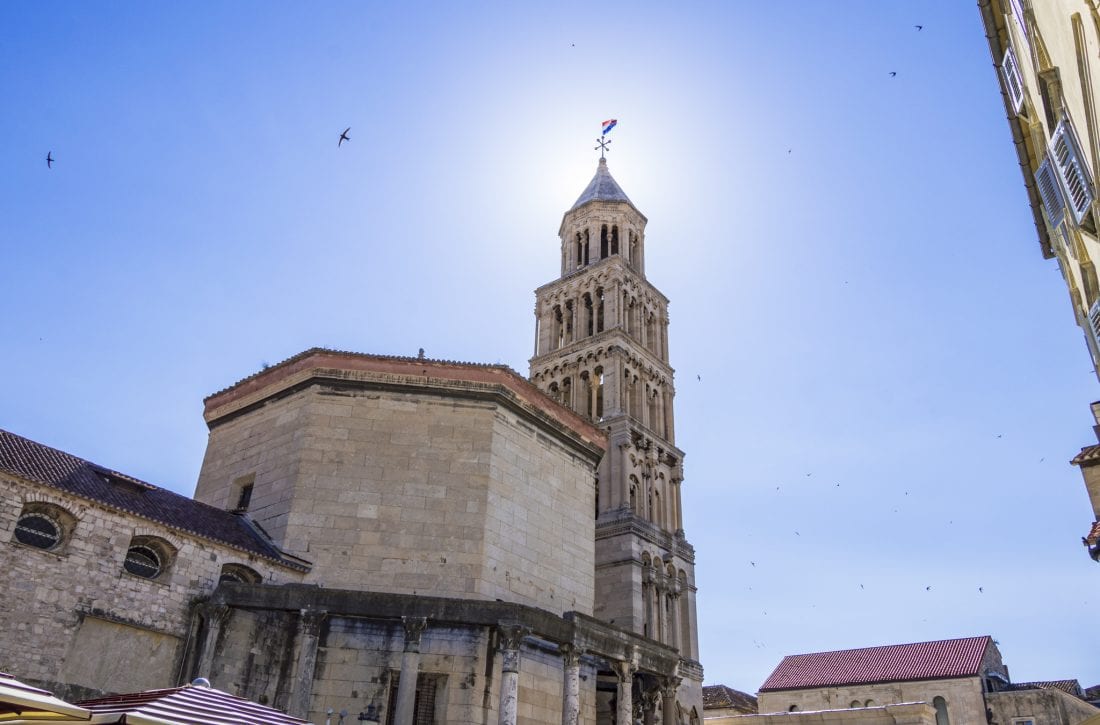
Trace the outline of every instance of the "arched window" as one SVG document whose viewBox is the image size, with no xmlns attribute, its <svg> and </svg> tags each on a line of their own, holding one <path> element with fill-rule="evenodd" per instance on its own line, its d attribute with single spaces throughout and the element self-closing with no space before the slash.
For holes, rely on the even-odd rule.
<svg viewBox="0 0 1100 725">
<path fill-rule="evenodd" d="M 257 584 L 262 582 L 262 578 L 260 574 L 251 568 L 240 564 L 230 563 L 223 565 L 219 579 L 219 583 L 225 582 L 236 583 Z"/>
<path fill-rule="evenodd" d="M 875 706 L 875 703 L 873 699 L 869 699 L 865 701 L 864 706 L 867 707 L 871 707 Z"/>
<path fill-rule="evenodd" d="M 629 503 L 631 511 L 636 514 L 638 513 L 638 503 L 637 499 L 638 491 L 638 479 L 633 475 L 630 476 L 629 497 Z"/>
<path fill-rule="evenodd" d="M 598 288 L 596 293 L 597 300 L 595 318 L 595 332 L 602 332 L 604 329 L 604 292 L 602 288 Z"/>
<path fill-rule="evenodd" d="M 582 234 L 579 231 L 576 235 L 575 250 L 575 267 L 578 268 L 584 266 L 584 246 Z"/>
<path fill-rule="evenodd" d="M 572 300 L 568 300 L 565 305 L 564 320 L 564 333 L 563 337 L 564 343 L 570 343 L 574 341 L 575 317 L 575 308 Z"/>
<path fill-rule="evenodd" d="M 604 396 L 604 375 L 602 367 L 597 367 L 594 371 L 594 379 L 596 387 L 595 394 L 595 413 L 594 417 L 597 421 L 603 418 Z"/>
<path fill-rule="evenodd" d="M 613 225 L 611 232 L 610 255 L 619 255 L 619 229 L 617 225 Z"/>
<path fill-rule="evenodd" d="M 552 341 L 553 349 L 557 349 L 563 346 L 564 340 L 563 317 L 561 307 L 556 305 L 553 309 L 554 323 Z"/>
<path fill-rule="evenodd" d="M 584 316 L 582 330 L 584 336 L 592 336 L 594 333 L 594 318 L 593 301 L 590 294 L 586 293 L 583 296 Z"/>
<path fill-rule="evenodd" d="M 123 565 L 125 571 L 135 576 L 146 579 L 155 580 L 161 577 L 169 568 L 176 553 L 175 548 L 165 540 L 150 536 L 134 536 L 126 553 Z"/>
<path fill-rule="evenodd" d="M 854 700 L 850 703 L 849 707 L 854 709 L 862 707 L 862 703 L 858 700 Z"/>
<path fill-rule="evenodd" d="M 795 704 L 791 704 L 788 709 L 789 712 L 795 712 L 799 710 L 799 707 Z"/>
<path fill-rule="evenodd" d="M 13 536 L 14 542 L 46 551 L 58 552 L 63 549 L 70 537 L 76 522 L 75 517 L 64 509 L 53 504 L 42 502 L 30 502 L 25 505 L 17 520 Z"/>
<path fill-rule="evenodd" d="M 946 702 L 942 696 L 937 696 L 933 699 L 933 703 L 936 713 L 936 725 L 950 725 Z"/>
<path fill-rule="evenodd" d="M 608 226 L 604 223 L 601 227 L 600 244 L 600 258 L 603 259 L 608 256 L 609 246 L 609 241 Z"/>
</svg>

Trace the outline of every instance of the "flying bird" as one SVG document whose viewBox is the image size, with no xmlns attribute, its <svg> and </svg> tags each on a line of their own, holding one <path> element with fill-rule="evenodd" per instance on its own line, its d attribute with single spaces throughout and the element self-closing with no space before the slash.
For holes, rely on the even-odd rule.
<svg viewBox="0 0 1100 725">
<path fill-rule="evenodd" d="M 52 151 L 48 151 L 47 157 L 46 159 L 48 168 L 52 169 L 52 162 L 53 164 L 54 160 L 52 157 Z"/>
<path fill-rule="evenodd" d="M 756 565 L 754 561 L 750 561 L 750 563 L 754 568 Z"/>
<path fill-rule="evenodd" d="M 896 77 L 897 73 L 896 71 L 892 71 L 888 74 L 892 77 Z"/>
<path fill-rule="evenodd" d="M 983 587 L 979 587 L 978 589 L 979 593 L 983 593 L 984 592 L 984 588 Z"/>
<path fill-rule="evenodd" d="M 923 28 L 923 25 L 915 25 L 914 27 L 916 28 L 919 33 Z"/>
<path fill-rule="evenodd" d="M 931 591 L 932 587 L 930 586 L 926 586 L 926 591 Z"/>
<path fill-rule="evenodd" d="M 338 147 L 340 147 L 344 141 L 350 141 L 350 136 L 348 136 L 348 132 L 350 131 L 350 127 L 348 127 L 340 135 L 338 143 Z"/>
<path fill-rule="evenodd" d="M 697 380 L 700 381 L 701 381 L 701 375 L 697 375 Z"/>
<path fill-rule="evenodd" d="M 860 584 L 860 589 L 862 590 L 864 589 L 864 585 L 862 584 Z"/>
</svg>

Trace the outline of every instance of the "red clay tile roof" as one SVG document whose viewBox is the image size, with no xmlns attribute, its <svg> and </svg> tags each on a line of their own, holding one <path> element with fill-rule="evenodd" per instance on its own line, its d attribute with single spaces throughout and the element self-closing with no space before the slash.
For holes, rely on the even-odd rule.
<svg viewBox="0 0 1100 725">
<path fill-rule="evenodd" d="M 992 644 L 989 636 L 977 637 L 786 656 L 760 689 L 760 692 L 857 684 L 978 676 L 985 650 Z"/>
<path fill-rule="evenodd" d="M 1100 520 L 1096 520 L 1092 525 L 1089 532 L 1084 539 L 1085 544 L 1091 547 L 1096 546 L 1100 541 Z"/>
<path fill-rule="evenodd" d="M 703 686 L 703 704 L 704 710 L 711 709 L 731 709 L 742 714 L 758 714 L 758 699 L 750 694 L 723 685 Z"/>
<path fill-rule="evenodd" d="M 238 725 L 242 723 L 263 723 L 267 725 L 295 725 L 309 722 L 288 715 L 282 712 L 212 688 L 188 685 L 181 687 L 112 696 L 83 701 L 77 704 L 95 713 L 119 714 L 119 723 L 129 722 L 125 715 L 143 716 L 183 725 Z"/>
<path fill-rule="evenodd" d="M 1079 454 L 1071 460 L 1071 465 L 1085 466 L 1094 465 L 1100 462 L 1100 444 L 1083 447 Z"/>
<path fill-rule="evenodd" d="M 1084 699 L 1084 692 L 1081 687 L 1079 681 L 1075 679 L 1065 679 L 1067 680 L 1043 681 L 1016 683 L 1010 684 L 1007 689 L 1013 691 L 1020 690 L 1043 689 L 1057 689 L 1079 698 Z"/>
<path fill-rule="evenodd" d="M 305 568 L 302 564 L 286 559 L 279 550 L 242 517 L 197 501 L 0 429 L 0 472 L 93 500 L 111 509 L 128 513 L 286 565 L 301 569 Z"/>
</svg>

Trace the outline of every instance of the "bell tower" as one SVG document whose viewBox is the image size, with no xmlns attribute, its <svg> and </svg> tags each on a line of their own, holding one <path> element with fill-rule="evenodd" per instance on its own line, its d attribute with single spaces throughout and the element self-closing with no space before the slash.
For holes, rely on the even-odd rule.
<svg viewBox="0 0 1100 725">
<path fill-rule="evenodd" d="M 681 513 L 682 453 L 675 445 L 673 370 L 668 363 L 668 300 L 645 276 L 645 229 L 647 221 L 610 174 L 605 158 L 601 158 L 594 177 L 563 218 L 559 231 L 561 246 L 561 276 L 536 290 L 536 346 L 530 365 L 530 380 L 544 392 L 609 432 L 609 446 L 598 470 L 596 517 L 595 617 L 680 650 L 681 702 L 701 702 L 702 668 L 698 661 L 694 551 L 684 535 Z"/>
</svg>

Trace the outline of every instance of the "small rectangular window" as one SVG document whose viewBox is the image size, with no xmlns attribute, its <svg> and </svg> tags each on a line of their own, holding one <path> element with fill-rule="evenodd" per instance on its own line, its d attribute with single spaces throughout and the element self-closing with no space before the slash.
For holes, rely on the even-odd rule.
<svg viewBox="0 0 1100 725">
<path fill-rule="evenodd" d="M 420 673 L 417 677 L 417 682 L 415 694 L 413 720 L 413 725 L 436 725 L 436 703 L 438 686 L 442 677 L 434 674 Z M 395 673 L 391 678 L 390 695 L 386 715 L 386 725 L 394 725 L 399 685 L 399 676 Z"/>
<path fill-rule="evenodd" d="M 236 503 L 229 509 L 234 512 L 241 513 L 248 511 L 250 504 L 254 488 L 255 474 L 252 473 L 245 476 L 238 477 L 233 482 L 229 500 Z"/>
</svg>

